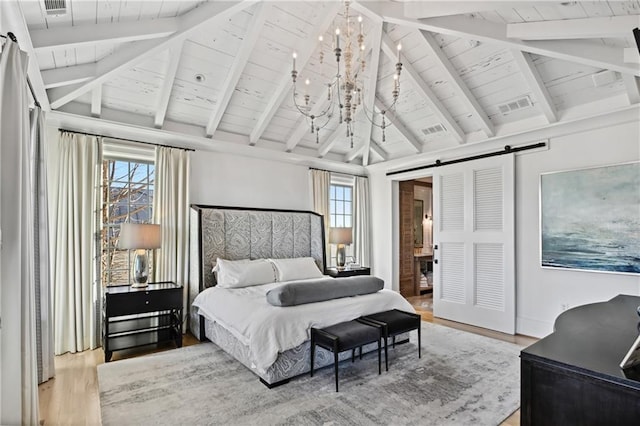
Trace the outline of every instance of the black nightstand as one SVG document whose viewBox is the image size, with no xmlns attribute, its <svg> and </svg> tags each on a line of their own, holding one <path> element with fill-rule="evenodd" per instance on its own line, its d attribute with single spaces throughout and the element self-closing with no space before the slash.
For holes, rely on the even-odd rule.
<svg viewBox="0 0 640 426">
<path fill-rule="evenodd" d="M 129 286 L 114 286 L 106 287 L 104 294 L 103 313 L 103 348 L 105 356 L 105 362 L 109 362 L 114 351 L 171 341 L 178 347 L 182 347 L 182 331 L 183 287 L 172 282 L 150 283 L 146 288 L 133 288 Z"/>
<path fill-rule="evenodd" d="M 329 268 L 326 270 L 326 274 L 335 277 L 347 277 L 361 275 L 370 275 L 370 267 L 360 267 L 362 268 L 347 269 L 339 270 L 336 268 Z"/>
</svg>

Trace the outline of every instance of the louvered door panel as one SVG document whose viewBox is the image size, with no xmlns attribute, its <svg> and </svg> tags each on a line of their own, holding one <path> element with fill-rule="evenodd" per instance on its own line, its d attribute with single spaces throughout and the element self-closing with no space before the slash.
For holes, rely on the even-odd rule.
<svg viewBox="0 0 640 426">
<path fill-rule="evenodd" d="M 462 231 L 464 228 L 464 175 L 460 173 L 448 175 L 443 175 L 440 181 L 440 209 L 439 213 L 440 221 L 440 229 L 443 231 Z"/>
<path fill-rule="evenodd" d="M 464 243 L 442 243 L 440 259 L 442 263 L 441 284 L 441 299 L 446 301 L 458 303 L 465 303 L 466 296 L 465 293 Z"/>
<path fill-rule="evenodd" d="M 504 298 L 504 253 L 502 244 L 497 244 L 488 243 L 484 244 L 474 244 L 474 250 L 475 254 L 474 259 L 475 282 L 474 289 L 474 301 L 476 306 L 491 309 L 502 311 L 505 307 Z"/>
<path fill-rule="evenodd" d="M 474 226 L 475 230 L 501 230 L 503 226 L 503 201 L 502 186 L 503 176 L 501 168 L 492 168 L 474 171 Z"/>
</svg>

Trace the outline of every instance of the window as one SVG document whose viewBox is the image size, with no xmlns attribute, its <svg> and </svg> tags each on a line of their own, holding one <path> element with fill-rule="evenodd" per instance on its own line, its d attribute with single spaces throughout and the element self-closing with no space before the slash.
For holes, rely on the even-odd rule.
<svg viewBox="0 0 640 426">
<path fill-rule="evenodd" d="M 103 285 L 122 285 L 131 283 L 131 262 L 133 258 L 133 251 L 117 249 L 116 245 L 120 230 L 120 224 L 124 222 L 139 223 L 151 223 L 154 187 L 155 167 L 153 162 L 135 161 L 116 159 L 105 159 L 103 163 L 101 193 L 102 202 L 101 217 L 102 228 L 101 233 L 101 276 Z"/>
<path fill-rule="evenodd" d="M 330 227 L 347 227 L 351 228 L 353 225 L 353 211 L 352 202 L 353 188 L 351 185 L 337 184 L 330 184 Z M 329 262 L 331 266 L 336 266 L 336 258 L 337 244 L 330 244 L 330 258 Z M 351 261 L 353 254 L 353 245 L 348 245 L 346 248 L 347 261 Z"/>
</svg>

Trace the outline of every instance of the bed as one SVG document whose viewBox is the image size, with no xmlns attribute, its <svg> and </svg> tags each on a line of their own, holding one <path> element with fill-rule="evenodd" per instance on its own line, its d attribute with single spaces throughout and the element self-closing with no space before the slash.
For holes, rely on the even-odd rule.
<svg viewBox="0 0 640 426">
<path fill-rule="evenodd" d="M 288 307 L 277 307 L 267 304 L 265 294 L 282 283 L 274 283 L 236 289 L 216 288 L 212 269 L 217 258 L 233 260 L 248 259 L 280 259 L 312 257 L 321 272 L 325 270 L 323 217 L 313 212 L 192 205 L 190 215 L 191 226 L 190 245 L 191 266 L 189 288 L 189 330 L 199 339 L 212 341 L 252 371 L 269 387 L 284 383 L 292 377 L 308 372 L 310 367 L 309 326 L 323 327 L 369 314 L 395 308 L 413 312 L 411 305 L 397 293 L 390 290 L 382 290 L 376 293 Z M 269 337 L 269 333 L 281 338 L 283 332 L 265 328 L 268 323 L 297 324 L 299 328 L 287 331 L 283 342 L 272 343 L 275 337 Z M 319 349 L 315 364 L 318 368 L 333 363 L 332 354 Z M 373 350 L 375 345 L 371 345 L 362 351 Z M 351 356 L 345 352 L 340 359 Z"/>
</svg>

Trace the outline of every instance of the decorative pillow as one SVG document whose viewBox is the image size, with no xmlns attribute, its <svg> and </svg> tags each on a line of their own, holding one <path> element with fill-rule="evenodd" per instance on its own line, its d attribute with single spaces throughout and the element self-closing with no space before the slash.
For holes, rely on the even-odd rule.
<svg viewBox="0 0 640 426">
<path fill-rule="evenodd" d="M 271 305 L 283 307 L 317 302 L 346 297 L 368 294 L 380 291 L 384 286 L 384 281 L 379 278 L 371 276 L 352 276 L 354 277 L 336 278 L 326 278 L 310 281 L 286 283 L 268 291 L 266 295 L 267 300 Z"/>
<path fill-rule="evenodd" d="M 323 274 L 319 269 L 313 258 L 309 257 L 301 257 L 303 258 L 281 259 L 269 259 L 269 261 L 273 263 L 277 272 L 278 281 L 282 282 L 287 281 L 299 280 L 317 278 L 322 278 Z"/>
<path fill-rule="evenodd" d="M 236 261 L 232 261 L 218 258 L 214 270 L 217 274 L 217 283 L 218 287 L 227 288 L 238 288 L 276 282 L 276 274 L 273 265 L 268 261 L 264 259 L 253 260 L 245 259 Z"/>
</svg>

